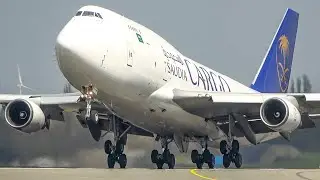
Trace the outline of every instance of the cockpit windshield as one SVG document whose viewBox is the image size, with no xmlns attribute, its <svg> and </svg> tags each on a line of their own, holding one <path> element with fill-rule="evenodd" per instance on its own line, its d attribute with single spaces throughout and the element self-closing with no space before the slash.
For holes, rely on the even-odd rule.
<svg viewBox="0 0 320 180">
<path fill-rule="evenodd" d="M 100 13 L 89 11 L 78 11 L 75 16 L 83 16 L 96 17 L 102 19 L 103 19 Z"/>
</svg>

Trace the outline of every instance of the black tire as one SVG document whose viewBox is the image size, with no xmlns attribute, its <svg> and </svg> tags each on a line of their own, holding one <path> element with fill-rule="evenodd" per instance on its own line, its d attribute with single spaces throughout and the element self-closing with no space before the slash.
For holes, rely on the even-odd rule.
<svg viewBox="0 0 320 180">
<path fill-rule="evenodd" d="M 151 159 L 152 163 L 157 163 L 158 159 L 158 156 L 159 154 L 157 150 L 153 150 L 151 153 Z"/>
<path fill-rule="evenodd" d="M 106 154 L 111 154 L 112 152 L 112 142 L 110 140 L 106 140 L 108 141 L 105 141 L 104 148 Z"/>
<path fill-rule="evenodd" d="M 234 163 L 237 168 L 240 168 L 242 165 L 242 155 L 240 153 L 236 153 L 234 159 Z"/>
<path fill-rule="evenodd" d="M 118 154 L 122 154 L 124 151 L 124 144 L 120 142 L 117 142 L 116 147 L 116 153 Z"/>
<path fill-rule="evenodd" d="M 109 169 L 110 168 L 114 168 L 116 161 L 116 160 L 113 154 L 109 154 L 107 160 Z"/>
<path fill-rule="evenodd" d="M 210 154 L 210 157 L 211 161 L 207 163 L 209 168 L 212 169 L 214 168 L 215 164 L 215 156 L 212 154 Z"/>
<path fill-rule="evenodd" d="M 127 158 L 125 154 L 121 154 L 119 157 L 118 164 L 119 162 L 120 168 L 125 168 L 127 164 Z"/>
<path fill-rule="evenodd" d="M 170 154 L 168 160 L 168 165 L 169 169 L 174 169 L 175 165 L 175 156 L 172 154 Z"/>
<path fill-rule="evenodd" d="M 199 155 L 199 154 L 197 150 L 192 150 L 191 155 L 191 159 L 193 163 L 196 163 L 199 158 L 198 159 Z"/>
<path fill-rule="evenodd" d="M 162 169 L 164 164 L 162 160 L 159 160 L 156 164 L 158 169 Z"/>
<path fill-rule="evenodd" d="M 203 162 L 199 160 L 196 162 L 196 165 L 198 169 L 202 169 L 203 166 Z"/>
<path fill-rule="evenodd" d="M 168 149 L 164 150 L 164 152 L 162 153 L 163 159 L 163 161 L 167 163 L 169 158 L 170 158 L 170 154 L 171 154 L 169 150 L 170 149 Z"/>
<path fill-rule="evenodd" d="M 223 139 L 220 143 L 220 151 L 222 154 L 226 154 L 227 152 L 227 142 L 224 140 Z"/>
<path fill-rule="evenodd" d="M 228 154 L 224 154 L 223 157 L 223 165 L 225 168 L 229 168 L 230 164 L 231 164 L 231 160 Z"/>
<path fill-rule="evenodd" d="M 205 149 L 202 155 L 203 159 L 204 162 L 207 163 L 211 163 L 212 162 L 211 155 L 212 155 L 208 149 Z"/>
<path fill-rule="evenodd" d="M 90 114 L 90 119 L 96 124 L 98 124 L 99 120 L 99 118 L 98 111 L 94 110 L 92 110 Z"/>
<path fill-rule="evenodd" d="M 237 140 L 233 140 L 232 143 L 232 152 L 234 153 L 238 153 L 239 152 L 239 148 L 240 146 L 238 141 Z"/>
</svg>

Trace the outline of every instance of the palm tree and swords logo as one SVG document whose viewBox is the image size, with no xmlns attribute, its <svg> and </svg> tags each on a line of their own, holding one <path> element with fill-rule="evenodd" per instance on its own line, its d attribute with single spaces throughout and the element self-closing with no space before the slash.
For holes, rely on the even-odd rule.
<svg viewBox="0 0 320 180">
<path fill-rule="evenodd" d="M 281 91 L 282 92 L 286 92 L 288 88 L 290 72 L 290 70 L 288 66 L 289 62 L 286 62 L 289 55 L 289 42 L 288 38 L 284 35 L 282 35 L 279 39 L 279 48 L 281 54 L 282 55 L 278 56 L 278 53 L 276 53 L 277 68 L 279 83 Z"/>
</svg>

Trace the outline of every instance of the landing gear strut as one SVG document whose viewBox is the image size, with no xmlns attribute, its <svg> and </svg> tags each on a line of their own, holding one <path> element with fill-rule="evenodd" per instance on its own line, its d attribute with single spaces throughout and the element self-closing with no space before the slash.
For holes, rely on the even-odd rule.
<svg viewBox="0 0 320 180">
<path fill-rule="evenodd" d="M 80 98 L 80 101 L 85 101 L 86 103 L 86 108 L 85 119 L 87 120 L 91 120 L 95 123 L 97 124 L 99 119 L 98 118 L 98 112 L 96 111 L 91 111 L 91 104 L 94 100 L 94 96 L 98 95 L 97 94 L 97 90 L 92 86 L 94 85 L 90 84 L 87 86 L 82 86 L 81 92 L 82 94 Z"/>
<path fill-rule="evenodd" d="M 193 150 L 191 153 L 191 159 L 193 163 L 195 163 L 198 169 L 202 169 L 204 163 L 207 163 L 209 168 L 211 169 L 214 168 L 215 164 L 215 157 L 210 151 L 207 144 L 208 140 L 207 138 L 203 138 L 205 139 L 201 140 L 202 152 L 202 154 L 199 154 L 197 150 Z"/>
<path fill-rule="evenodd" d="M 105 141 L 104 148 L 105 152 L 108 156 L 107 159 L 107 163 L 109 168 L 114 168 L 116 162 L 118 162 L 121 168 L 125 168 L 127 164 L 127 158 L 125 153 L 124 155 L 124 149 L 126 144 L 127 138 L 127 132 L 132 128 L 129 126 L 125 127 L 123 123 L 119 120 L 116 120 L 117 117 L 113 114 L 109 117 L 112 122 L 112 130 L 114 133 L 114 144 L 109 140 Z M 81 90 L 82 94 L 79 101 L 86 101 L 86 109 L 83 115 L 86 122 L 93 137 L 97 141 L 99 141 L 101 137 L 101 129 L 99 125 L 99 113 L 95 110 L 91 110 L 91 105 L 95 100 L 94 96 L 97 95 L 97 91 L 91 83 L 87 86 L 82 86 Z"/>
<path fill-rule="evenodd" d="M 114 146 L 110 140 L 105 141 L 104 148 L 106 154 L 108 154 L 107 163 L 108 161 L 108 167 L 110 168 L 114 168 L 116 162 L 118 162 L 120 166 L 120 168 L 125 168 L 127 164 L 127 158 L 125 152 L 124 154 L 124 149 L 126 144 L 127 138 L 127 133 L 131 128 L 131 126 L 127 127 L 123 132 L 124 127 L 123 129 L 121 122 L 116 120 L 116 118 L 113 114 L 112 118 L 112 122 L 114 135 L 114 140 L 115 144 Z"/>
<path fill-rule="evenodd" d="M 163 150 L 162 154 L 159 154 L 157 150 L 153 150 L 151 154 L 151 161 L 156 164 L 158 169 L 162 169 L 164 164 L 164 163 L 168 164 L 169 169 L 173 169 L 175 165 L 175 158 L 174 154 L 171 154 L 169 148 L 168 149 L 168 144 L 173 141 L 172 139 L 167 137 L 164 137 L 159 140 L 161 140 L 162 152 Z"/>
<path fill-rule="evenodd" d="M 81 92 L 82 94 L 78 100 L 78 102 L 85 102 L 86 104 L 86 109 L 80 112 L 80 116 L 79 114 L 77 117 L 79 121 L 82 125 L 86 124 L 87 125 L 92 136 L 95 141 L 99 141 L 101 137 L 101 129 L 98 123 L 99 121 L 99 119 L 98 112 L 94 110 L 91 110 L 91 105 L 94 100 L 95 102 L 95 100 L 94 96 L 97 95 L 97 90 L 92 86 L 94 85 L 90 84 L 86 86 L 82 86 Z"/>
<path fill-rule="evenodd" d="M 227 137 L 228 137 L 226 142 L 226 140 L 222 140 L 220 143 L 220 151 L 223 155 L 223 164 L 225 168 L 229 168 L 229 167 L 232 161 L 238 169 L 239 168 L 242 166 L 242 156 L 239 152 L 239 143 L 236 139 L 235 141 L 232 134 L 232 130 L 235 124 L 235 122 L 232 116 L 230 114 L 229 117 L 229 131 Z"/>
</svg>

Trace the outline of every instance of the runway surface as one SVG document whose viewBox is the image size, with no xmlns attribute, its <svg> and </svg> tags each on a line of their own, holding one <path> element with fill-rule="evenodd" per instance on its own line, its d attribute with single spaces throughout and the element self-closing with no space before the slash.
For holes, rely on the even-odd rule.
<svg viewBox="0 0 320 180">
<path fill-rule="evenodd" d="M 11 180 L 79 180 L 83 179 L 98 180 L 104 179 L 105 180 L 111 180 L 115 179 L 120 180 L 140 180 L 144 179 L 159 180 L 169 179 L 192 180 L 199 180 L 203 179 L 210 180 L 246 180 L 250 179 L 269 180 L 320 180 L 320 169 L 309 170 L 301 169 L 262 169 L 264 170 L 256 169 L 216 169 L 212 170 L 206 169 L 201 170 L 193 169 L 176 169 L 172 170 L 166 169 L 162 170 L 152 169 L 102 169 L 72 168 L 68 169 L 60 168 L 0 168 L 0 179 Z"/>
</svg>

